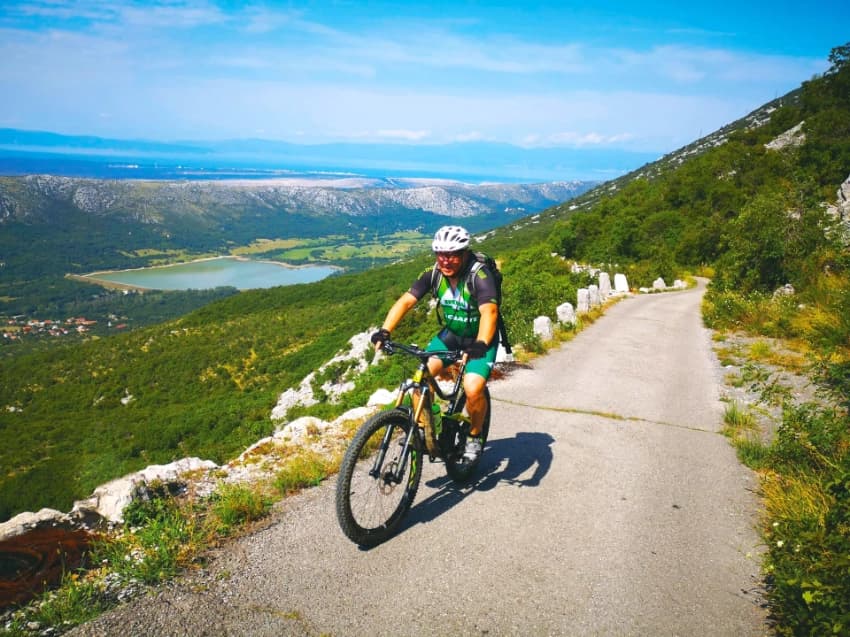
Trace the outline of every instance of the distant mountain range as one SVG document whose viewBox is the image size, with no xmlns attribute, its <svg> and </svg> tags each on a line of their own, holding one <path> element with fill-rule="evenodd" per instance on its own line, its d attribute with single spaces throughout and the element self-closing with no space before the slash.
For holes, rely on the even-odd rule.
<svg viewBox="0 0 850 637">
<path fill-rule="evenodd" d="M 110 164 L 119 163 L 141 169 L 172 169 L 174 173 L 160 178 L 195 178 L 200 170 L 208 176 L 234 169 L 304 173 L 313 172 L 355 173 L 367 176 L 411 176 L 438 177 L 469 181 L 527 182 L 577 180 L 604 181 L 621 175 L 658 158 L 658 153 L 604 149 L 526 148 L 497 143 L 473 142 L 438 145 L 336 143 L 316 145 L 303 145 L 260 139 L 164 142 L 64 135 L 52 132 L 0 129 L 0 174 L 16 175 L 56 171 L 39 169 L 39 165 L 65 165 L 65 176 L 118 178 L 139 176 L 133 172 L 106 174 L 102 171 Z"/>
<path fill-rule="evenodd" d="M 168 181 L 82 179 L 52 175 L 29 175 L 24 177 L 0 177 L 0 226 L 18 223 L 30 225 L 55 222 L 71 213 L 104 220 L 130 222 L 159 227 L 162 234 L 169 235 L 196 231 L 232 239 L 227 233 L 242 221 L 260 236 L 296 236 L 305 232 L 303 225 L 336 225 L 341 229 L 355 223 L 358 227 L 375 228 L 390 224 L 396 229 L 432 228 L 441 223 L 440 218 L 463 219 L 473 228 L 490 228 L 572 198 L 595 186 L 596 182 L 555 182 L 535 184 L 490 184 L 474 185 L 444 180 L 377 179 L 359 178 L 334 179 L 298 178 L 259 180 Z"/>
</svg>

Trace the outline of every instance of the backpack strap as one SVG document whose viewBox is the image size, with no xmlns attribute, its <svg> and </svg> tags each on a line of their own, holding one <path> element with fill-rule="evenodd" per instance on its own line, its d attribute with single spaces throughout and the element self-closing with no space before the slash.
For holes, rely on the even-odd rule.
<svg viewBox="0 0 850 637">
<path fill-rule="evenodd" d="M 497 335 L 508 356 L 512 356 L 512 348 L 508 339 L 507 330 L 503 315 L 501 309 L 501 290 L 499 290 L 499 308 L 497 318 Z M 467 287 L 477 299 L 477 294 L 475 290 L 475 281 L 477 278 L 477 274 L 486 263 L 480 258 L 478 258 L 478 253 L 476 253 L 476 259 L 470 268 L 467 278 Z M 496 277 L 496 272 L 491 274 Z"/>
<path fill-rule="evenodd" d="M 467 288 L 477 300 L 477 293 L 475 289 L 475 281 L 477 274 L 485 264 L 476 258 L 475 260 L 469 269 L 467 276 L 466 282 Z"/>
<path fill-rule="evenodd" d="M 442 274 L 439 270 L 436 263 L 435 263 L 432 269 L 431 278 L 431 291 L 434 298 L 438 298 L 438 291 L 440 283 L 442 278 Z"/>
<path fill-rule="evenodd" d="M 440 284 L 442 280 L 442 274 L 439 270 L 436 263 L 435 263 L 432 270 L 431 277 L 431 288 L 432 296 L 436 301 L 435 313 L 440 326 L 445 326 L 445 321 L 439 300 L 439 296 L 438 292 Z"/>
</svg>

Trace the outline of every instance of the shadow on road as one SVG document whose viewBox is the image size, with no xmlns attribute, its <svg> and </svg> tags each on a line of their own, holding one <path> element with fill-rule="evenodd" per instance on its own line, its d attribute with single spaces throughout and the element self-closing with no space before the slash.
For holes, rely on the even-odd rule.
<svg viewBox="0 0 850 637">
<path fill-rule="evenodd" d="M 490 490 L 501 483 L 521 487 L 533 487 L 538 485 L 550 468 L 553 456 L 551 446 L 555 439 L 548 434 L 537 432 L 518 432 L 514 438 L 489 440 L 486 445 L 477 476 L 468 484 L 457 484 L 445 475 L 431 480 L 425 484 L 438 490 L 427 498 L 413 507 L 399 532 L 400 533 L 415 525 L 432 521 L 460 502 L 473 492 Z"/>
</svg>

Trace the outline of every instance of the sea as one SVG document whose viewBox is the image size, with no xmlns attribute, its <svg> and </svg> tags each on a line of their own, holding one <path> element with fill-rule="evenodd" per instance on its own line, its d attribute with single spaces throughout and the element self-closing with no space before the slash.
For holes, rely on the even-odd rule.
<svg viewBox="0 0 850 637">
<path fill-rule="evenodd" d="M 329 164 L 286 162 L 284 166 L 266 161 L 228 160 L 221 157 L 195 158 L 188 160 L 89 155 L 72 153 L 28 152 L 0 148 L 0 176 L 20 176 L 38 174 L 94 179 L 180 180 L 184 181 L 239 180 L 263 180 L 289 178 L 300 178 L 316 180 L 358 177 L 374 180 L 374 187 L 390 186 L 393 179 L 416 178 L 443 179 L 474 183 L 487 182 L 522 182 L 517 178 L 507 178 L 496 175 L 468 174 L 461 170 L 438 170 L 422 166 L 393 168 L 382 165 L 371 167 L 367 165 L 350 166 Z"/>
</svg>

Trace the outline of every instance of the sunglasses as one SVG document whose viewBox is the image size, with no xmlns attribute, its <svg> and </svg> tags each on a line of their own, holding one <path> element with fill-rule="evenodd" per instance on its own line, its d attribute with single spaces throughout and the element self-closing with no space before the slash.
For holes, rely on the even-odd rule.
<svg viewBox="0 0 850 637">
<path fill-rule="evenodd" d="M 463 251 L 457 251 L 455 252 L 437 252 L 436 257 L 441 260 L 460 260 L 463 255 Z"/>
</svg>

